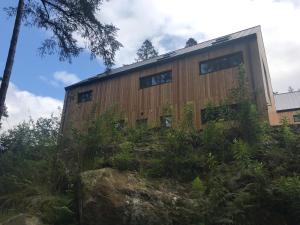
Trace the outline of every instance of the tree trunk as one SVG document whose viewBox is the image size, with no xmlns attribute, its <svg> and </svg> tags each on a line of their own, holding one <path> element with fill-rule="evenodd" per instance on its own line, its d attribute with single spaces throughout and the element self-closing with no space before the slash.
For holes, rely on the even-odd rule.
<svg viewBox="0 0 300 225">
<path fill-rule="evenodd" d="M 19 0 L 18 5 L 15 21 L 13 32 L 10 44 L 9 50 L 5 67 L 1 84 L 0 91 L 0 123 L 5 109 L 5 100 L 9 83 L 10 78 L 14 61 L 17 43 L 22 19 L 24 4 L 24 0 Z"/>
</svg>

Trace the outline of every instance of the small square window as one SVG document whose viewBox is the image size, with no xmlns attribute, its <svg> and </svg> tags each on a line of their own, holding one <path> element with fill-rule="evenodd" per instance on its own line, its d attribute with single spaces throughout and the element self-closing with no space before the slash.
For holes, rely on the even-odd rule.
<svg viewBox="0 0 300 225">
<path fill-rule="evenodd" d="M 295 114 L 297 115 L 293 115 L 294 122 L 300 122 L 300 114 Z"/>
<path fill-rule="evenodd" d="M 115 124 L 115 128 L 118 130 L 123 130 L 125 127 L 125 120 L 118 120 L 120 121 L 116 121 Z"/>
<path fill-rule="evenodd" d="M 161 119 L 161 127 L 166 128 L 171 128 L 172 126 L 172 116 L 162 116 Z"/>
<path fill-rule="evenodd" d="M 87 102 L 92 100 L 92 90 L 88 90 L 90 91 L 86 91 L 84 92 L 78 93 L 78 101 L 76 102 L 80 103 Z"/>
</svg>

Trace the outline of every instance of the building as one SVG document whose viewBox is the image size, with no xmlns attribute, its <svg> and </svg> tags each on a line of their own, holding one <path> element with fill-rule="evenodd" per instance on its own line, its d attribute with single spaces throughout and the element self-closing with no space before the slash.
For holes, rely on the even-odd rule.
<svg viewBox="0 0 300 225">
<path fill-rule="evenodd" d="M 195 123 L 197 128 L 201 129 L 203 125 L 201 116 L 208 102 L 219 104 L 227 98 L 231 92 L 232 88 L 236 87 L 239 65 L 243 63 L 245 70 L 251 96 L 256 104 L 260 117 L 272 124 L 278 124 L 278 116 L 276 111 L 275 104 L 260 25 L 252 28 L 241 31 L 197 44 L 197 45 L 167 53 L 148 60 L 114 69 L 107 73 L 100 74 L 67 87 L 65 98 L 62 123 L 63 130 L 73 127 L 78 128 L 85 126 L 87 120 L 94 109 L 99 115 L 113 105 L 118 105 L 124 114 L 129 126 L 133 126 L 140 122 L 155 126 L 161 123 L 175 124 L 181 119 L 183 107 L 190 101 L 194 106 L 195 112 Z M 170 117 L 163 117 L 163 110 L 166 105 L 172 105 L 172 122 Z"/>
<path fill-rule="evenodd" d="M 276 110 L 278 115 L 278 120 L 279 124 L 282 119 L 286 118 L 290 124 L 300 124 L 300 91 L 295 91 L 297 92 L 292 92 L 277 94 L 274 95 L 275 99 Z"/>
</svg>

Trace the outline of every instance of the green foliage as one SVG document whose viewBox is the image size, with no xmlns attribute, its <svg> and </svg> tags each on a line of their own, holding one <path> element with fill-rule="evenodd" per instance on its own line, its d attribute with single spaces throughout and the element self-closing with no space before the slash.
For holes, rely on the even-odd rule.
<svg viewBox="0 0 300 225">
<path fill-rule="evenodd" d="M 146 39 L 143 43 L 142 46 L 138 49 L 137 53 L 137 57 L 136 61 L 141 61 L 149 59 L 157 56 L 158 55 L 158 51 L 155 49 L 150 40 Z"/>
<path fill-rule="evenodd" d="M 137 170 L 139 165 L 135 155 L 134 154 L 133 150 L 134 146 L 133 143 L 129 142 L 125 142 L 121 144 L 120 145 L 120 151 L 114 155 L 112 159 L 113 163 L 113 166 L 119 169 L 120 170 Z"/>
<path fill-rule="evenodd" d="M 29 0 L 24 0 L 24 10 L 22 10 L 22 19 L 25 25 L 35 26 L 42 29 L 47 30 L 50 34 L 48 38 L 43 41 L 39 49 L 41 55 L 59 53 L 59 60 L 68 60 L 71 62 L 72 57 L 77 57 L 84 49 L 78 43 L 73 34 L 75 33 L 85 40 L 86 48 L 90 49 L 91 58 L 95 58 L 97 56 L 102 57 L 105 65 L 109 68 L 114 64 L 114 59 L 116 51 L 123 46 L 116 40 L 117 28 L 111 24 L 105 24 L 100 21 L 97 16 L 97 13 L 103 1 L 101 0 L 92 0 L 94 1 L 85 0 L 45 1 Z M 16 17 L 17 7 L 4 8 L 9 17 Z"/>
<path fill-rule="evenodd" d="M 206 125 L 201 135 L 203 143 L 203 147 L 209 152 L 214 154 L 218 159 L 223 161 L 230 157 L 230 153 L 227 149 L 230 144 L 230 138 L 228 134 L 229 131 L 225 123 L 221 122 L 209 121 Z"/>
<path fill-rule="evenodd" d="M 282 147 L 289 148 L 293 147 L 294 146 L 296 142 L 296 138 L 297 138 L 295 134 L 294 134 L 289 126 L 288 121 L 285 117 L 282 121 L 282 126 L 280 128 L 280 134 L 279 138 L 281 139 Z"/>
<path fill-rule="evenodd" d="M 5 147 L 5 152 L 0 155 L 0 211 L 7 213 L 12 212 L 18 212 L 25 208 L 34 214 L 40 215 L 47 224 L 66 224 L 75 222 L 76 208 L 73 186 L 76 186 L 76 180 L 79 172 L 90 169 L 96 169 L 110 166 L 120 170 L 137 171 L 146 178 L 166 178 L 185 183 L 185 195 L 193 199 L 193 209 L 187 209 L 197 220 L 197 224 L 214 225 L 220 224 L 275 225 L 294 225 L 298 224 L 300 212 L 300 177 L 300 152 L 299 131 L 290 127 L 285 121 L 281 127 L 270 127 L 267 123 L 261 124 L 257 118 L 257 114 L 252 112 L 251 104 L 246 101 L 239 104 L 244 109 L 236 114 L 237 122 L 231 122 L 224 119 L 213 119 L 207 122 L 203 130 L 199 133 L 194 126 L 194 113 L 193 104 L 189 103 L 184 109 L 182 119 L 177 127 L 161 130 L 151 129 L 147 127 L 123 128 L 116 126 L 123 116 L 117 110 L 112 109 L 93 120 L 89 128 L 83 132 L 77 132 L 70 140 L 61 139 L 61 146 L 57 146 L 56 139 L 58 135 L 56 123 L 44 121 L 23 124 L 1 136 L 1 142 Z M 253 118 L 254 126 L 242 122 L 242 118 Z M 254 136 L 252 130 L 246 133 L 246 127 L 253 129 L 260 135 Z M 215 114 L 213 105 L 208 113 Z M 224 105 L 223 113 L 227 110 Z"/>
<path fill-rule="evenodd" d="M 256 107 L 252 100 L 252 98 L 249 92 L 249 84 L 246 75 L 244 66 L 243 65 L 239 67 L 238 82 L 236 88 L 232 89 L 231 94 L 231 100 L 236 103 L 238 107 L 236 112 L 233 116 L 233 120 L 237 122 L 238 130 L 243 138 L 250 143 L 254 144 L 259 141 L 259 138 L 261 134 L 261 128 Z"/>
<path fill-rule="evenodd" d="M 0 142 L 4 148 L 5 152 L 0 155 L 0 181 L 0 193 L 5 193 L 5 194 L 16 191 L 22 191 L 31 186 L 37 184 L 42 184 L 49 185 L 49 173 L 48 169 L 50 166 L 50 162 L 52 158 L 56 154 L 59 125 L 58 118 L 54 117 L 47 119 L 40 119 L 35 122 L 31 121 L 22 123 L 15 128 L 1 134 L 0 138 Z"/>
<path fill-rule="evenodd" d="M 40 215 L 43 220 L 52 224 L 69 224 L 74 221 L 74 195 L 68 196 L 66 192 L 69 186 L 64 164 L 57 154 L 59 134 L 59 120 L 55 117 L 49 118 L 41 118 L 36 121 L 23 122 L 16 127 L 1 134 L 0 139 L 5 151 L 0 154 L 0 212 L 6 214 L 12 211 L 16 213 L 21 212 L 25 212 Z M 57 194 L 59 191 L 66 194 L 62 197 Z"/>
<path fill-rule="evenodd" d="M 63 150 L 62 157 L 66 159 L 71 159 L 71 163 L 68 167 L 73 168 L 71 169 L 77 168 L 74 172 L 74 177 L 79 171 L 83 171 L 95 168 L 97 165 L 96 159 L 103 158 L 108 159 L 114 151 L 114 150 L 124 138 L 124 136 L 126 129 L 120 128 L 120 121 L 123 121 L 122 117 L 122 113 L 119 112 L 117 106 L 113 106 L 100 116 L 98 116 L 90 122 L 88 129 L 84 132 L 79 132 L 78 130 L 74 130 L 73 136 L 63 144 L 64 152 Z"/>
<path fill-rule="evenodd" d="M 203 194 L 205 190 L 205 187 L 203 183 L 198 176 L 193 180 L 192 185 L 192 189 L 195 193 L 199 194 Z"/>
<path fill-rule="evenodd" d="M 196 45 L 197 45 L 197 41 L 193 38 L 190 38 L 186 41 L 185 48 L 190 47 Z"/>
<path fill-rule="evenodd" d="M 294 176 L 288 177 L 282 177 L 275 181 L 273 185 L 273 195 L 274 207 L 277 212 L 282 213 L 285 218 L 284 218 L 287 222 L 289 224 L 297 224 L 300 220 L 300 178 L 299 174 Z"/>
<path fill-rule="evenodd" d="M 249 147 L 246 143 L 241 140 L 234 140 L 232 147 L 233 156 L 235 160 L 239 165 L 242 168 L 248 168 L 251 162 L 251 156 L 250 152 Z"/>
<path fill-rule="evenodd" d="M 37 205 L 41 205 L 40 206 L 38 210 L 40 211 L 42 220 L 46 223 L 49 224 L 65 225 L 73 223 L 75 220 L 75 214 L 73 210 L 72 209 L 72 202 L 73 200 L 66 197 L 54 196 L 56 197 L 51 197 L 42 201 Z"/>
<path fill-rule="evenodd" d="M 195 130 L 195 122 L 194 118 L 195 118 L 194 106 L 193 102 L 189 102 L 184 106 L 183 111 L 183 113 L 182 118 L 180 122 L 180 126 L 179 129 L 180 129 L 184 132 L 194 132 Z"/>
</svg>

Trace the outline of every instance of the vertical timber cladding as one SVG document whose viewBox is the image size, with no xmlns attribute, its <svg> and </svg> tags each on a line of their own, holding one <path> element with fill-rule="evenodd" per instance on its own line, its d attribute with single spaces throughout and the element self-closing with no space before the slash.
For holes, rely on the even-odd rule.
<svg viewBox="0 0 300 225">
<path fill-rule="evenodd" d="M 213 49 L 207 52 L 182 57 L 173 61 L 158 65 L 154 65 L 146 69 L 142 69 L 110 79 L 102 80 L 86 85 L 76 87 L 67 91 L 67 100 L 68 102 L 64 117 L 64 129 L 69 128 L 71 126 L 82 129 L 96 104 L 96 114 L 101 114 L 113 104 L 117 104 L 124 113 L 128 121 L 129 126 L 134 126 L 137 119 L 147 118 L 150 125 L 158 125 L 164 106 L 171 103 L 173 110 L 173 116 L 175 124 L 180 120 L 183 109 L 187 102 L 193 102 L 195 111 L 195 123 L 197 128 L 201 128 L 201 109 L 205 108 L 208 101 L 218 104 L 229 96 L 231 89 L 235 87 L 238 74 L 238 67 L 221 70 L 203 75 L 200 75 L 199 68 L 199 62 L 227 55 L 238 52 L 242 52 L 246 71 L 246 75 L 248 79 L 253 99 L 258 90 L 254 89 L 258 86 L 261 91 L 261 73 L 257 68 L 258 64 L 254 59 L 260 58 L 259 53 L 255 47 L 256 39 L 252 38 L 245 41 Z M 172 71 L 172 82 L 140 89 L 139 79 L 142 77 L 155 74 L 169 70 Z M 92 90 L 93 94 L 92 101 L 83 103 L 77 103 L 77 93 Z M 257 103 L 259 108 L 266 108 L 264 101 L 260 99 Z"/>
</svg>

